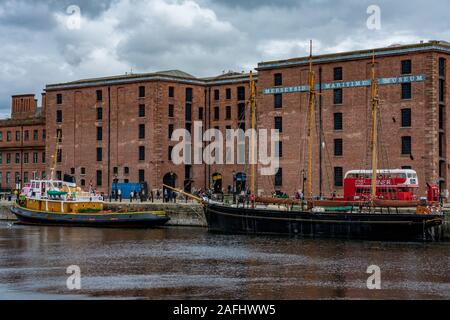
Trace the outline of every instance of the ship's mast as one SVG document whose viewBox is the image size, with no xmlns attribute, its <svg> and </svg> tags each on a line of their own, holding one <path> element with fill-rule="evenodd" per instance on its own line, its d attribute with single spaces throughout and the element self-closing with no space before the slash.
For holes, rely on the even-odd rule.
<svg viewBox="0 0 450 320">
<path fill-rule="evenodd" d="M 57 164 L 57 158 L 59 149 L 60 141 L 60 132 L 58 131 L 56 136 L 55 151 L 54 155 L 53 156 L 53 165 L 52 165 L 50 178 L 51 180 L 55 180 L 55 178 L 54 176 Z"/>
<path fill-rule="evenodd" d="M 371 192 L 371 201 L 372 207 L 376 197 L 377 177 L 378 153 L 378 136 L 377 115 L 379 106 L 378 91 L 378 84 L 375 75 L 375 54 L 373 54 L 372 65 L 372 74 L 371 97 L 372 121 L 371 151 L 372 153 L 372 169 Z"/>
<path fill-rule="evenodd" d="M 253 74 L 250 70 L 250 95 L 251 117 L 251 130 L 252 128 L 250 149 L 251 170 L 250 174 L 251 178 L 251 193 L 256 196 L 256 170 L 255 165 L 256 167 L 257 152 L 255 143 L 256 143 L 256 103 L 256 92 L 255 83 L 253 79 Z"/>
<path fill-rule="evenodd" d="M 313 186 L 312 182 L 313 178 L 313 145 L 314 143 L 313 138 L 315 118 L 315 75 L 312 68 L 312 39 L 310 42 L 309 73 L 308 77 L 309 93 L 309 104 L 307 120 L 307 127 L 308 149 L 308 168 L 307 185 L 306 196 L 307 200 L 313 200 Z"/>
</svg>

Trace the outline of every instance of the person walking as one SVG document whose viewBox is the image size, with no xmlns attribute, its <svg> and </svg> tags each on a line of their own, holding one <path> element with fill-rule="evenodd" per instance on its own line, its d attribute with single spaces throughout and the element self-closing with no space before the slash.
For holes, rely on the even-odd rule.
<svg viewBox="0 0 450 320">
<path fill-rule="evenodd" d="M 134 193 L 132 190 L 130 193 L 130 203 L 132 203 L 134 195 Z"/>
<path fill-rule="evenodd" d="M 120 202 L 122 202 L 122 196 L 121 189 L 118 189 L 117 194 Z"/>
</svg>

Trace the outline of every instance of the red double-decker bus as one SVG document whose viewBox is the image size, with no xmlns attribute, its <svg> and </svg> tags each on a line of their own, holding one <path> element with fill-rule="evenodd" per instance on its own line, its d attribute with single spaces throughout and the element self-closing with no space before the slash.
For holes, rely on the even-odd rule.
<svg viewBox="0 0 450 320">
<path fill-rule="evenodd" d="M 419 187 L 419 183 L 417 174 L 414 170 L 400 169 L 393 170 L 377 170 L 377 189 L 376 191 L 378 199 L 393 200 L 417 200 L 416 192 Z M 370 199 L 371 194 L 372 174 L 372 170 L 354 170 L 346 173 L 344 180 L 344 200 L 349 201 L 357 201 Z"/>
</svg>

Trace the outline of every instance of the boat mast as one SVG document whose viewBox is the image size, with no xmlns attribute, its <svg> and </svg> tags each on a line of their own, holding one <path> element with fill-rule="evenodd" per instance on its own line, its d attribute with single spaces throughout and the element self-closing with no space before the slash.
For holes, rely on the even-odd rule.
<svg viewBox="0 0 450 320">
<path fill-rule="evenodd" d="M 375 75 L 375 54 L 373 54 L 372 63 L 372 75 L 371 96 L 372 118 L 372 135 L 371 139 L 372 165 L 372 170 L 371 193 L 371 202 L 372 207 L 376 198 L 377 176 L 377 172 L 378 158 L 377 154 L 378 148 L 378 136 L 377 115 L 379 106 L 378 91 L 378 84 Z"/>
<path fill-rule="evenodd" d="M 253 74 L 250 70 L 250 94 L 251 116 L 251 130 L 252 128 L 251 139 L 250 151 L 251 157 L 251 170 L 250 174 L 251 178 L 251 193 L 256 196 L 256 167 L 255 169 L 256 163 L 256 147 L 255 143 L 256 137 L 256 96 L 255 83 L 253 79 Z"/>
<path fill-rule="evenodd" d="M 53 156 L 53 166 L 52 164 L 50 179 L 55 181 L 54 176 L 57 164 L 57 157 L 59 148 L 60 138 L 60 132 L 58 131 L 56 136 L 55 151 L 55 152 Z"/>
<path fill-rule="evenodd" d="M 312 39 L 310 42 L 309 73 L 308 77 L 309 93 L 309 100 L 308 117 L 307 115 L 308 123 L 307 129 L 308 147 L 308 173 L 307 182 L 306 199 L 312 201 L 313 199 L 313 181 L 312 183 L 313 175 L 313 143 L 314 145 L 313 136 L 314 125 L 315 107 L 315 75 L 312 68 Z"/>
</svg>

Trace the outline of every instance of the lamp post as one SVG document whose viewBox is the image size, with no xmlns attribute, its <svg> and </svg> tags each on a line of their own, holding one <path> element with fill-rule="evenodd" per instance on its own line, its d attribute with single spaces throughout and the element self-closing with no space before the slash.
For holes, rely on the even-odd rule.
<svg viewBox="0 0 450 320">
<path fill-rule="evenodd" d="M 236 173 L 233 169 L 232 173 L 233 177 L 233 186 L 232 190 L 233 196 L 233 202 L 235 205 L 236 201 Z"/>
</svg>

